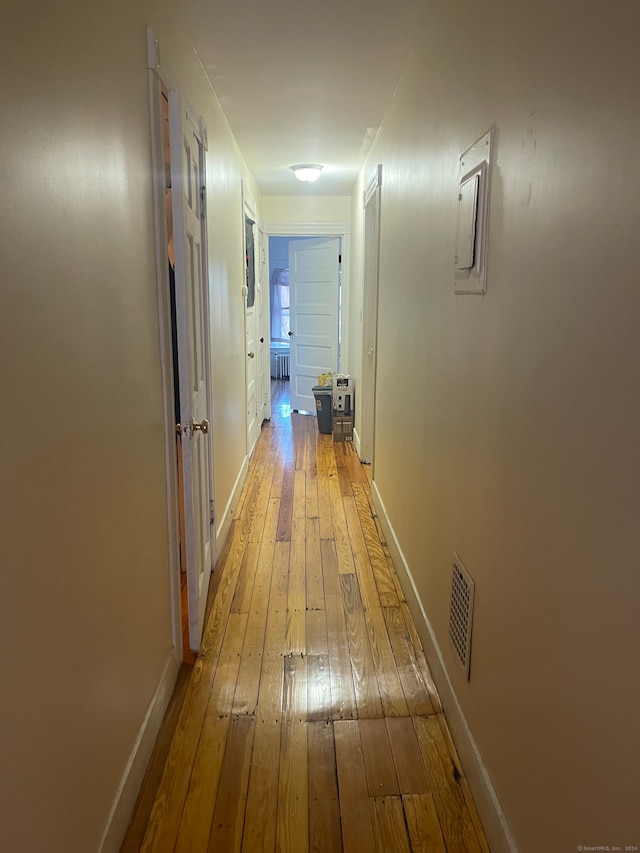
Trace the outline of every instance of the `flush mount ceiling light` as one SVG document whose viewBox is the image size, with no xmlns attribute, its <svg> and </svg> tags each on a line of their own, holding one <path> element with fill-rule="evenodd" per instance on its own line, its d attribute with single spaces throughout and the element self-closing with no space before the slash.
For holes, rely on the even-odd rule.
<svg viewBox="0 0 640 853">
<path fill-rule="evenodd" d="M 303 182 L 313 182 L 317 180 L 323 168 L 323 165 L 313 164 L 299 164 L 291 167 L 297 179 Z"/>
</svg>

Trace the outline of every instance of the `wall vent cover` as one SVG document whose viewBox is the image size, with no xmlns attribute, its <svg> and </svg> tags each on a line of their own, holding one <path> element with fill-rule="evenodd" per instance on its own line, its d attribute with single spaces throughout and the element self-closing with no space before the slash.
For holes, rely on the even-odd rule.
<svg viewBox="0 0 640 853">
<path fill-rule="evenodd" d="M 454 553 L 449 634 L 457 655 L 466 672 L 468 680 L 470 676 L 470 664 L 471 642 L 475 588 L 475 583 L 465 568 L 457 554 Z"/>
</svg>

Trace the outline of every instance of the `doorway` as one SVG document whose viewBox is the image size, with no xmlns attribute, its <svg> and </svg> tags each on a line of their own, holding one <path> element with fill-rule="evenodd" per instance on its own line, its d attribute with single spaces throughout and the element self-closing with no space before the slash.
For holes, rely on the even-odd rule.
<svg viewBox="0 0 640 853">
<path fill-rule="evenodd" d="M 205 193 L 206 129 L 176 90 L 170 87 L 155 66 L 150 72 L 156 242 L 163 384 L 165 392 L 165 417 L 168 509 L 173 641 L 185 661 L 192 660 L 199 649 L 210 577 L 215 561 L 215 528 L 212 444 L 209 428 L 212 410 L 210 374 Z"/>
<path fill-rule="evenodd" d="M 162 128 L 163 158 L 165 181 L 165 209 L 169 282 L 169 300 L 171 339 L 171 358 L 173 381 L 173 410 L 175 425 L 175 444 L 178 514 L 180 591 L 180 606 L 182 650 L 183 662 L 191 664 L 195 662 L 196 652 L 189 648 L 189 622 L 185 543 L 185 508 L 183 475 L 182 442 L 178 427 L 180 423 L 180 388 L 178 364 L 175 276 L 175 252 L 173 228 L 171 162 L 171 144 L 169 122 L 169 94 L 165 85 L 160 86 L 160 97 L 162 116 Z"/>
<path fill-rule="evenodd" d="M 342 245 L 342 236 L 270 235 L 269 240 L 269 346 L 272 393 L 277 392 L 279 410 L 286 395 L 291 408 L 297 411 L 316 412 L 312 388 L 321 373 L 341 370 Z"/>
<path fill-rule="evenodd" d="M 260 378 L 264 376 L 263 365 L 264 341 L 261 333 L 262 299 L 260 277 L 261 273 L 258 217 L 255 202 L 243 182 L 242 193 L 243 199 L 245 280 L 244 292 L 245 304 L 245 372 L 246 396 L 246 435 L 247 457 L 250 457 L 261 430 L 263 419 L 263 392 Z"/>
</svg>

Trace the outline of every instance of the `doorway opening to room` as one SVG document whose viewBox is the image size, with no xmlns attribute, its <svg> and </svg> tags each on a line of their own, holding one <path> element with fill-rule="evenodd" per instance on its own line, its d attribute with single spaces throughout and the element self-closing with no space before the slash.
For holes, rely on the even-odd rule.
<svg viewBox="0 0 640 853">
<path fill-rule="evenodd" d="M 171 163 L 171 150 L 169 120 L 169 100 L 167 86 L 161 85 L 161 92 L 163 157 L 166 191 L 165 206 L 169 284 L 169 304 L 171 328 L 171 357 L 173 376 L 173 409 L 176 428 L 176 474 L 177 478 L 179 559 L 180 567 L 180 603 L 182 650 L 183 661 L 190 664 L 194 663 L 196 655 L 189 647 L 189 624 L 185 545 L 185 517 L 184 486 L 182 476 L 183 465 L 181 437 L 179 433 L 180 415 L 180 386 L 179 382 L 175 275 L 175 250 L 173 229 Z"/>
<path fill-rule="evenodd" d="M 182 656 L 185 663 L 194 664 L 196 655 L 189 647 L 189 627 L 185 543 L 185 513 L 183 473 L 182 442 L 179 432 L 180 418 L 180 394 L 176 310 L 175 267 L 175 249 L 173 229 L 170 132 L 169 127 L 169 104 L 167 88 L 163 85 L 161 91 L 163 155 L 166 192 L 165 205 L 169 283 L 169 302 L 171 333 L 171 358 L 173 377 L 173 410 L 176 427 L 176 466 L 178 510 L 178 535 L 180 574 L 180 603 L 182 650 Z"/>
<path fill-rule="evenodd" d="M 165 443 L 172 636 L 175 649 L 181 649 L 184 662 L 192 661 L 200 646 L 209 584 L 215 560 L 215 509 L 213 499 L 213 453 L 209 430 L 212 408 L 209 373 L 209 319 L 206 216 L 204 202 L 206 194 L 206 128 L 177 89 L 171 88 L 153 59 L 157 44 L 149 31 L 152 143 L 160 335 L 165 417 Z"/>
<path fill-rule="evenodd" d="M 281 414 L 285 409 L 315 413 L 315 402 L 312 389 L 317 383 L 319 375 L 330 371 L 339 372 L 341 363 L 342 293 L 342 271 L 343 237 L 339 235 L 281 235 L 269 237 L 268 246 L 270 356 L 271 400 Z"/>
</svg>

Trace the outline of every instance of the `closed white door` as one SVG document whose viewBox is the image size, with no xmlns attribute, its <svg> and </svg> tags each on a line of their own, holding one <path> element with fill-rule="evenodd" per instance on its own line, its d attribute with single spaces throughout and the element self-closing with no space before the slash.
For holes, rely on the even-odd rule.
<svg viewBox="0 0 640 853">
<path fill-rule="evenodd" d="M 321 373 L 338 370 L 338 349 L 340 249 L 341 239 L 337 237 L 328 237 L 291 241 L 289 249 L 290 291 L 290 389 L 292 409 L 315 412 L 316 408 L 312 389 Z"/>
<path fill-rule="evenodd" d="M 190 649 L 198 650 L 202 633 L 204 614 L 213 559 L 212 542 L 214 538 L 212 504 L 210 499 L 211 441 L 209 430 L 208 296 L 204 261 L 202 194 L 204 190 L 204 150 L 199 128 L 177 92 L 171 91 L 169 95 L 169 115 L 171 151 L 172 203 L 175 255 L 176 315 L 180 401 L 180 428 L 182 452 L 185 525 L 184 536 L 187 581 Z"/>
</svg>

